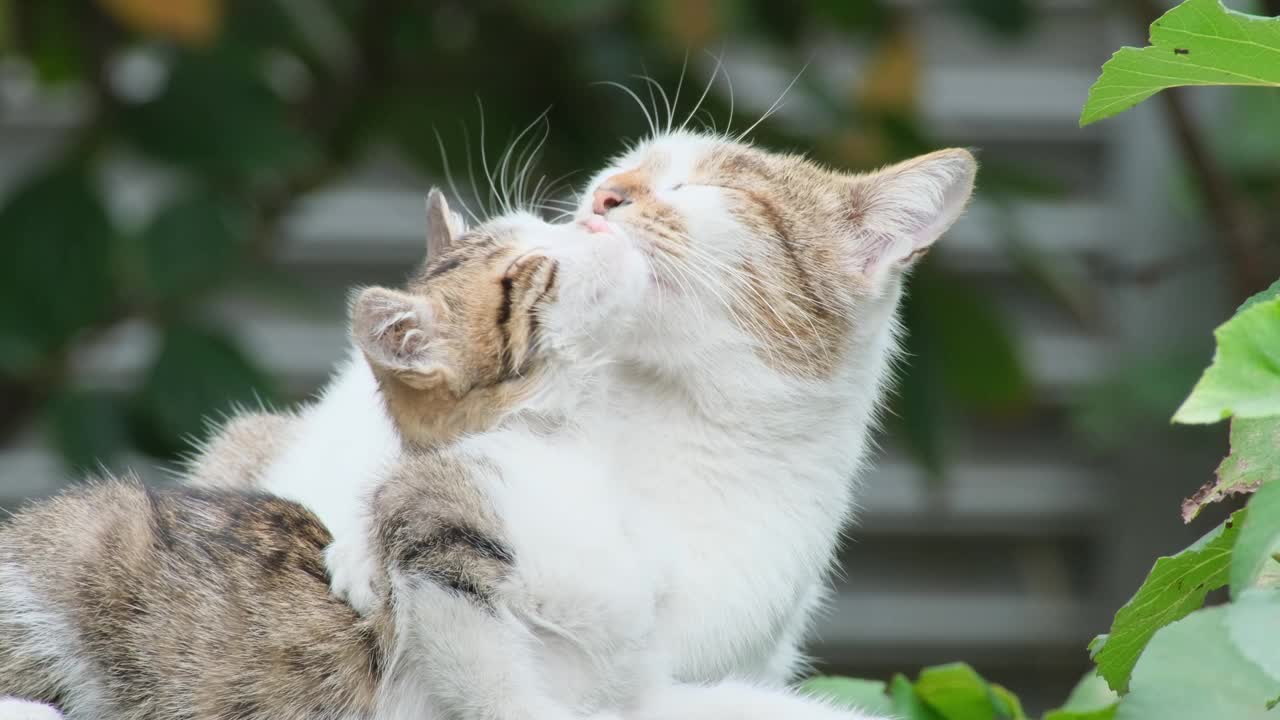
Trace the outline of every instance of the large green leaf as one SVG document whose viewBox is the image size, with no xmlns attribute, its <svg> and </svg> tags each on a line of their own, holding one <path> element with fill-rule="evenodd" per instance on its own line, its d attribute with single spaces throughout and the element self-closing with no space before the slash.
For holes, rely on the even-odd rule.
<svg viewBox="0 0 1280 720">
<path fill-rule="evenodd" d="M 1075 687 L 1062 707 L 1046 713 L 1043 720 L 1113 720 L 1117 708 L 1119 697 L 1107 685 L 1105 681 L 1094 672 L 1088 672 Z"/>
<path fill-rule="evenodd" d="M 930 478 L 941 479 L 944 475 L 946 450 L 944 441 L 945 403 L 940 368 L 942 356 L 936 346 L 936 336 L 926 324 L 928 310 L 914 293 L 905 299 L 902 310 L 902 322 L 906 331 L 903 346 L 904 351 L 891 400 L 889 428 L 913 460 L 926 470 Z"/>
<path fill-rule="evenodd" d="M 272 400 L 272 396 L 267 379 L 230 339 L 215 331 L 200 327 L 178 326 L 169 329 L 160 352 L 136 398 L 135 417 L 140 442 L 144 448 L 157 454 L 170 454 L 186 448 L 188 443 L 205 433 L 207 419 L 230 410 L 237 404 L 254 405 Z"/>
<path fill-rule="evenodd" d="M 114 234 L 107 215 L 82 169 L 69 167 L 38 178 L 16 192 L 0 212 L 0 369 L 19 374 L 33 370 L 47 353 L 71 339 L 75 333 L 105 316 L 114 298 Z"/>
<path fill-rule="evenodd" d="M 1133 671 L 1132 688 L 1119 707 L 1115 720 L 1273 720 L 1277 715 L 1267 707 L 1280 693 L 1280 598 L 1275 591 L 1252 591 L 1230 605 L 1201 610 L 1162 629 L 1154 636 Z"/>
<path fill-rule="evenodd" d="M 884 715 L 892 712 L 892 706 L 886 694 L 886 682 L 843 677 L 819 676 L 802 683 L 800 690 L 809 694 L 827 699 L 845 707 L 871 714 Z"/>
<path fill-rule="evenodd" d="M 1246 513 L 1242 510 L 1185 550 L 1173 556 L 1159 558 L 1139 590 L 1116 614 L 1109 634 L 1104 641 L 1091 646 L 1099 673 L 1115 691 L 1122 693 L 1128 691 L 1131 672 L 1151 638 L 1159 629 L 1189 614 L 1202 606 L 1208 592 L 1228 584 L 1231 554 Z"/>
<path fill-rule="evenodd" d="M 1197 516 L 1205 506 L 1231 496 L 1252 493 L 1264 483 L 1280 479 L 1280 416 L 1254 419 L 1232 419 L 1230 432 L 1231 452 L 1221 463 L 1216 472 L 1217 478 L 1204 486 L 1191 497 L 1183 502 L 1182 513 L 1184 521 L 1189 522 Z"/>
<path fill-rule="evenodd" d="M 1006 412 L 1021 408 L 1031 396 L 1032 387 L 1014 337 L 998 310 L 979 289 L 957 277 L 937 271 L 930 263 L 913 280 L 912 292 L 921 307 L 921 318 L 915 330 L 930 336 L 924 341 L 930 351 L 935 353 L 941 381 L 949 394 L 970 409 L 988 412 Z"/>
<path fill-rule="evenodd" d="M 1280 528 L 1280 482 L 1269 482 L 1261 488 L 1249 503 L 1248 514 L 1234 549 L 1230 575 L 1231 588 L 1233 596 L 1238 596 L 1256 586 L 1274 587 L 1280 584 Z M 1272 473 L 1278 465 L 1272 465 Z"/>
<path fill-rule="evenodd" d="M 1280 297 L 1250 304 L 1215 331 L 1217 347 L 1212 363 L 1173 418 L 1175 422 L 1195 424 L 1217 422 L 1229 417 L 1254 418 L 1280 414 Z"/>
<path fill-rule="evenodd" d="M 76 476 L 95 471 L 101 466 L 112 467 L 120 454 L 129 445 L 125 422 L 125 414 L 117 397 L 102 392 L 70 390 L 55 396 L 47 408 L 51 441 Z"/>
<path fill-rule="evenodd" d="M 164 92 L 144 104 L 128 108 L 122 117 L 123 129 L 136 145 L 156 157 L 199 172 L 238 177 L 295 166 L 306 158 L 312 147 L 305 134 L 288 123 L 285 104 L 265 86 L 253 53 L 227 44 L 208 51 L 183 51 L 178 57 Z"/>
<path fill-rule="evenodd" d="M 242 208 L 205 195 L 194 195 L 181 199 L 160 212 L 139 239 L 142 274 L 150 293 L 159 300 L 178 298 L 210 285 L 225 277 L 235 268 L 248 234 L 248 219 Z"/>
<path fill-rule="evenodd" d="M 1091 89 L 1080 120 L 1082 126 L 1121 113 L 1166 88 L 1193 85 L 1237 85 L 1280 86 L 1280 20 L 1257 17 L 1226 9 L 1219 0 L 1187 0 L 1152 23 L 1149 46 L 1141 49 L 1128 47 L 1120 49 L 1103 67 L 1101 76 Z"/>
</svg>

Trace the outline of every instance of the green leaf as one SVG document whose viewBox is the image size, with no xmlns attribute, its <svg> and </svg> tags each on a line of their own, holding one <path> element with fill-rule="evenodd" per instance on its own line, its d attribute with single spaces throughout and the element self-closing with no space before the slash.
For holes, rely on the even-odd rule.
<svg viewBox="0 0 1280 720">
<path fill-rule="evenodd" d="M 23 11 L 24 35 L 23 50 L 36 69 L 40 80 L 51 85 L 68 84 L 84 77 L 87 53 L 81 34 L 82 13 L 79 9 L 77 0 L 43 0 L 35 3 L 26 3 Z"/>
<path fill-rule="evenodd" d="M 1151 637 L 1161 628 L 1191 613 L 1202 606 L 1208 592 L 1228 584 L 1231 554 L 1245 516 L 1245 511 L 1241 510 L 1187 549 L 1173 556 L 1159 558 L 1137 593 L 1117 612 L 1106 640 L 1090 647 L 1099 673 L 1115 691 L 1124 694 L 1128 689 L 1131 672 Z"/>
<path fill-rule="evenodd" d="M 184 449 L 190 441 L 206 434 L 206 420 L 241 404 L 255 405 L 272 400 L 269 382 L 231 340 L 213 330 L 189 326 L 169 328 L 160 352 L 135 400 L 135 419 L 140 443 L 145 449 L 160 455 L 168 455 Z"/>
<path fill-rule="evenodd" d="M 1280 549 L 1280 482 L 1269 482 L 1261 487 L 1249 502 L 1248 513 L 1233 552 L 1230 576 L 1232 596 L 1237 597 L 1251 588 L 1259 586 L 1275 587 L 1280 584 L 1280 563 L 1274 557 Z M 1270 470 L 1274 473 L 1278 465 L 1272 465 Z M 1275 452 L 1277 447 L 1273 446 L 1270 451 Z"/>
<path fill-rule="evenodd" d="M 162 211 L 145 230 L 139 241 L 143 277 L 151 295 L 160 300 L 176 299 L 213 284 L 227 276 L 236 266 L 248 235 L 248 217 L 242 208 L 207 196 L 193 195 L 179 200 Z"/>
<path fill-rule="evenodd" d="M 1231 641 L 1244 657 L 1259 668 L 1276 683 L 1280 683 L 1280 592 L 1273 588 L 1262 589 L 1254 588 L 1242 592 L 1235 600 L 1228 613 L 1227 626 Z M 1272 692 L 1280 691 L 1279 684 Z"/>
<path fill-rule="evenodd" d="M 1082 126 L 1119 114 L 1166 88 L 1193 85 L 1235 85 L 1280 86 L 1280 20 L 1252 16 L 1225 8 L 1219 0 L 1187 0 L 1152 23 L 1149 46 L 1141 49 L 1127 47 L 1121 49 L 1103 66 L 1101 76 L 1091 89 L 1080 120 Z"/>
<path fill-rule="evenodd" d="M 1280 414 L 1280 297 L 1252 304 L 1214 331 L 1217 345 L 1212 363 L 1173 418 L 1175 422 L 1194 424 L 1218 422 L 1229 417 L 1254 418 Z"/>
<path fill-rule="evenodd" d="M 164 91 L 152 101 L 127 108 L 122 117 L 123 129 L 137 146 L 157 158 L 194 170 L 220 176 L 242 177 L 298 165 L 312 150 L 306 136 L 287 122 L 285 104 L 265 86 L 253 54 L 230 45 L 207 51 L 184 51 L 179 55 Z"/>
<path fill-rule="evenodd" d="M 989 687 L 992 697 L 992 702 L 995 707 L 997 717 L 1001 720 L 1028 720 L 1020 700 L 1011 691 L 1000 685 L 993 683 Z"/>
<path fill-rule="evenodd" d="M 118 399 L 111 395 L 101 392 L 72 390 L 64 392 L 52 399 L 47 408 L 51 441 L 75 475 L 96 472 L 100 466 L 113 467 L 119 455 L 129 445 L 125 425 L 125 415 Z"/>
<path fill-rule="evenodd" d="M 927 705 L 916 691 L 914 686 L 908 678 L 900 674 L 894 676 L 890 684 L 890 695 L 893 702 L 893 716 L 905 720 L 944 720 L 941 716 Z"/>
<path fill-rule="evenodd" d="M 990 304 L 986 295 L 965 281 L 936 271 L 930 265 L 922 269 L 913 281 L 913 293 L 922 308 L 919 332 L 930 336 L 924 341 L 942 360 L 938 363 L 941 380 L 948 393 L 968 408 L 985 412 L 1008 412 L 1022 408 L 1031 396 L 1032 387 L 1013 336 L 995 307 Z"/>
<path fill-rule="evenodd" d="M 823 676 L 809 679 L 800 686 L 801 691 L 819 697 L 828 699 L 842 706 L 869 714 L 882 715 L 892 713 L 892 706 L 886 694 L 886 682 L 842 677 Z"/>
<path fill-rule="evenodd" d="M 922 671 L 914 689 L 923 701 L 947 720 L 997 720 L 988 684 L 970 667 L 964 662 L 928 668 Z"/>
<path fill-rule="evenodd" d="M 1065 704 L 1060 708 L 1049 712 L 1044 716 L 1044 720 L 1112 720 L 1116 711 L 1119 698 L 1108 686 L 1105 680 L 1092 671 L 1082 678 L 1070 694 Z"/>
<path fill-rule="evenodd" d="M 1115 720 L 1274 720 L 1276 715 L 1266 707 L 1280 692 L 1280 598 L 1274 591 L 1252 591 L 1232 604 L 1198 611 L 1156 633 L 1133 671 L 1132 688 L 1119 707 Z"/>
<path fill-rule="evenodd" d="M 931 479 L 938 480 L 944 478 L 946 453 L 944 423 L 945 414 L 939 353 L 936 348 L 936 337 L 925 323 L 928 310 L 914 294 L 907 297 L 902 309 L 902 322 L 906 331 L 903 344 L 904 354 L 891 400 L 890 429 L 912 459 L 925 469 Z"/>
<path fill-rule="evenodd" d="M 1215 480 L 1208 483 L 1182 504 L 1182 515 L 1185 522 L 1190 522 L 1208 505 L 1222 500 L 1230 496 L 1255 492 L 1263 483 L 1280 479 L 1280 416 L 1255 419 L 1232 419 L 1230 432 L 1231 452 L 1217 468 Z"/>
<path fill-rule="evenodd" d="M 33 371 L 47 354 L 70 340 L 79 331 L 104 317 L 114 298 L 114 233 L 107 216 L 87 178 L 79 168 L 66 168 L 38 178 L 16 192 L 0 212 L 0 369 L 16 374 Z"/>
</svg>

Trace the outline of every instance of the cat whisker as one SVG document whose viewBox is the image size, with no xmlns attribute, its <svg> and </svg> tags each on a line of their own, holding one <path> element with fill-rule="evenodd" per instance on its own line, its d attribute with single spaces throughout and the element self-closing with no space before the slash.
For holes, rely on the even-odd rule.
<svg viewBox="0 0 1280 720">
<path fill-rule="evenodd" d="M 686 50 L 684 56 L 680 73 L 671 108 L 668 121 L 667 132 L 669 133 L 673 130 L 674 114 L 677 109 L 678 110 L 681 93 L 688 66 L 688 58 L 689 60 L 688 50 Z"/>
<path fill-rule="evenodd" d="M 779 96 L 758 120 L 737 136 L 737 141 L 743 141 L 757 127 L 775 113 L 790 91 L 807 69 L 809 65 L 807 61 L 782 91 Z"/>
<path fill-rule="evenodd" d="M 702 92 L 697 101 L 686 117 L 680 128 L 685 129 L 701 108 L 707 97 L 714 85 L 716 79 L 722 68 L 722 57 L 718 56 L 713 56 L 716 62 L 716 64 Z"/>
<path fill-rule="evenodd" d="M 651 101 L 653 105 L 654 116 L 659 120 L 658 129 L 663 129 L 662 113 L 665 108 L 667 121 L 664 128 L 669 132 L 672 124 L 673 112 L 673 107 L 665 90 L 659 82 L 647 74 L 647 69 L 644 73 L 631 75 L 632 77 L 641 80 L 647 84 Z M 655 87 L 664 104 L 659 108 L 654 92 Z"/>
</svg>

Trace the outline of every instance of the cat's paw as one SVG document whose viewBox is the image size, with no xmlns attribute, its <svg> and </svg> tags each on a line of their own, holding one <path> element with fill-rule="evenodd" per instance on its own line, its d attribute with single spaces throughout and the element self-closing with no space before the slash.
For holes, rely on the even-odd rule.
<svg viewBox="0 0 1280 720">
<path fill-rule="evenodd" d="M 381 594 L 379 590 L 381 567 L 377 557 L 363 533 L 352 533 L 338 538 L 325 549 L 324 557 L 332 594 L 349 604 L 361 615 L 369 615 L 381 603 Z"/>
</svg>

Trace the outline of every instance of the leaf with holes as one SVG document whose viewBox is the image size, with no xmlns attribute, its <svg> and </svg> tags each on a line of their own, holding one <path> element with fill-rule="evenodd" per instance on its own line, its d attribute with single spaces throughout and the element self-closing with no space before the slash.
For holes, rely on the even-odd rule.
<svg viewBox="0 0 1280 720">
<path fill-rule="evenodd" d="M 1256 418 L 1280 414 L 1280 297 L 1248 304 L 1230 320 L 1215 331 L 1217 346 L 1212 363 L 1174 416 L 1174 422 L 1193 424 L 1214 423 L 1229 417 Z"/>
<path fill-rule="evenodd" d="M 1091 649 L 1100 674 L 1116 692 L 1127 692 L 1132 671 L 1148 642 L 1159 629 L 1201 608 L 1208 592 L 1228 584 L 1232 552 L 1247 511 L 1241 510 L 1187 549 L 1173 556 L 1159 558 L 1139 590 L 1116 614 L 1109 634 L 1104 642 L 1095 642 Z"/>
<path fill-rule="evenodd" d="M 1280 480 L 1280 416 L 1252 419 L 1232 419 L 1230 435 L 1231 452 L 1218 467 L 1216 480 L 1210 482 L 1182 503 L 1182 515 L 1185 522 L 1190 522 L 1208 505 L 1232 496 L 1253 493 L 1266 482 Z"/>
<path fill-rule="evenodd" d="M 1101 76 L 1091 89 L 1080 120 L 1082 126 L 1116 115 L 1168 88 L 1197 85 L 1246 85 L 1280 87 L 1280 18 L 1262 18 L 1227 9 L 1219 0 L 1187 0 L 1152 23 L 1149 47 L 1141 48 L 1123 47 L 1103 66 Z"/>
</svg>

